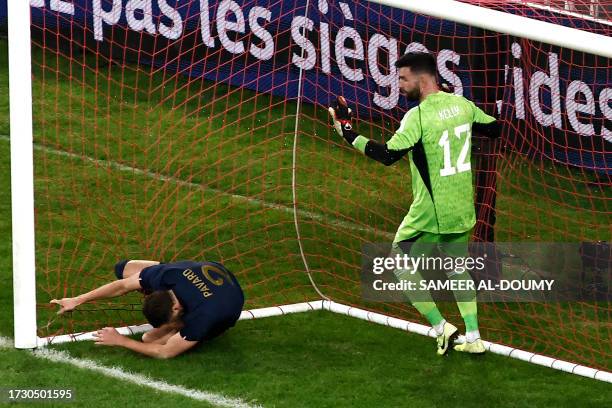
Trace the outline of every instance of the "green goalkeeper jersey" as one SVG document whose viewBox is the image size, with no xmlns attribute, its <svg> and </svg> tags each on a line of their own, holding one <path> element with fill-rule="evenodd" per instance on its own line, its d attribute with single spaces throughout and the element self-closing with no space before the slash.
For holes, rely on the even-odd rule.
<svg viewBox="0 0 612 408">
<path fill-rule="evenodd" d="M 460 233 L 470 230 L 476 224 L 471 164 L 471 135 L 472 123 L 489 123 L 495 121 L 494 117 L 488 115 L 464 97 L 440 91 L 427 96 L 418 106 L 408 111 L 402 120 L 399 128 L 386 145 L 389 150 L 413 149 L 409 152 L 411 166 L 413 199 L 410 209 L 399 228 L 394 241 L 398 242 L 413 237 L 418 230 L 437 234 Z"/>
</svg>

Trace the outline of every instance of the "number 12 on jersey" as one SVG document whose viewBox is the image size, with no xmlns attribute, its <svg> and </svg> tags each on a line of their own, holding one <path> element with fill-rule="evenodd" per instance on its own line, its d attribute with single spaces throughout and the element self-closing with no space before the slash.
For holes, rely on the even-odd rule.
<svg viewBox="0 0 612 408">
<path fill-rule="evenodd" d="M 448 129 L 444 131 L 439 141 L 438 145 L 443 148 L 444 158 L 444 167 L 440 171 L 440 176 L 448 176 L 467 171 L 471 169 L 471 165 L 469 161 L 465 162 L 468 156 L 471 136 L 471 128 L 470 124 L 463 124 L 454 128 L 454 134 L 460 141 L 464 135 L 465 137 L 465 141 L 456 162 L 456 166 L 452 166 L 451 151 L 451 141 L 449 138 L 449 134 Z"/>
</svg>

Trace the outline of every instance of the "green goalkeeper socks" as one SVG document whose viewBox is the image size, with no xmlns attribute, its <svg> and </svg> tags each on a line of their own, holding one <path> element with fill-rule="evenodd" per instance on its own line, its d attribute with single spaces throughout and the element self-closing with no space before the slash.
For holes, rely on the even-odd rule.
<svg viewBox="0 0 612 408">
<path fill-rule="evenodd" d="M 429 322 L 433 326 L 437 325 L 443 320 L 444 320 L 437 306 L 428 290 L 422 290 L 420 291 L 405 291 L 404 293 L 411 303 Z M 421 274 L 417 271 L 403 270 L 395 270 L 394 273 L 398 280 L 405 280 L 411 282 L 415 282 L 416 284 L 423 279 Z M 414 301 L 415 297 L 418 301 Z"/>
<path fill-rule="evenodd" d="M 436 305 L 434 301 L 430 302 L 415 302 L 413 305 L 420 313 L 424 315 L 432 326 L 438 325 L 444 319 Z"/>
<path fill-rule="evenodd" d="M 477 310 L 477 305 L 476 292 L 473 288 L 468 290 L 455 290 L 454 293 L 458 308 L 465 323 L 466 328 L 466 332 L 478 331 Z M 473 281 L 470 275 L 466 270 L 461 274 L 456 273 L 449 276 L 449 280 L 458 280 Z M 458 287 L 474 287 L 471 285 L 458 285 Z"/>
<path fill-rule="evenodd" d="M 456 290 L 454 293 L 458 308 L 465 323 L 466 328 L 466 332 L 478 331 L 476 290 L 470 289 L 468 290 Z M 406 297 L 410 300 L 412 304 L 429 322 L 433 327 L 444 319 L 437 306 L 428 290 L 414 291 L 404 291 Z M 417 270 L 413 273 L 408 270 L 396 270 L 394 273 L 398 280 L 405 280 L 411 282 L 418 282 L 423 279 L 421 274 Z M 473 280 L 467 271 L 460 274 L 454 274 L 448 278 L 451 280 Z M 459 285 L 456 287 L 473 287 L 466 285 Z"/>
</svg>

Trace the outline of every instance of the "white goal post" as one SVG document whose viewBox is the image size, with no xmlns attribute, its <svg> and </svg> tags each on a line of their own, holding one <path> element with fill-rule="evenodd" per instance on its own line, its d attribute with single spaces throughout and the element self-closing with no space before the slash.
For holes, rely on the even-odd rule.
<svg viewBox="0 0 612 408">
<path fill-rule="evenodd" d="M 512 14 L 481 7 L 452 0 L 422 1 L 382 0 L 369 0 L 373 3 L 376 3 L 410 11 L 489 30 L 545 43 L 610 58 L 612 57 L 612 39 L 603 35 L 593 33 Z"/>
<path fill-rule="evenodd" d="M 15 348 L 34 348 L 37 344 L 36 308 L 35 262 L 34 189 L 33 163 L 32 106 L 31 63 L 30 6 L 29 1 L 8 1 L 9 75 L 10 115 L 11 187 L 12 221 L 13 275 L 14 307 L 14 330 Z"/>
</svg>

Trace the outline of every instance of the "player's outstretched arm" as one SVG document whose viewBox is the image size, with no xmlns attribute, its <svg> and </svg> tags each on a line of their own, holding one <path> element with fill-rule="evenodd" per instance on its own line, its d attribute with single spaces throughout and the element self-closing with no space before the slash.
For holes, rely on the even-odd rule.
<svg viewBox="0 0 612 408">
<path fill-rule="evenodd" d="M 106 284 L 91 291 L 72 298 L 54 299 L 49 302 L 61 306 L 57 314 L 62 314 L 73 310 L 80 305 L 89 302 L 100 299 L 110 298 L 120 296 L 129 292 L 141 289 L 139 278 L 139 275 L 135 274 L 127 278 L 119 280 Z"/>
<path fill-rule="evenodd" d="M 153 328 L 153 329 L 143 334 L 142 339 L 143 343 L 149 343 L 166 344 L 169 338 L 171 337 L 179 331 L 179 327 L 174 324 L 168 323 L 157 328 Z"/>
<path fill-rule="evenodd" d="M 386 144 L 382 144 L 360 135 L 353 129 L 352 120 L 352 111 L 349 107 L 344 97 L 340 96 L 337 100 L 336 106 L 328 109 L 333 121 L 333 125 L 336 132 L 346 140 L 350 144 L 368 157 L 389 166 L 399 160 L 407 154 L 410 149 L 396 150 L 390 150 Z"/>
<path fill-rule="evenodd" d="M 172 358 L 186 351 L 196 345 L 198 341 L 189 341 L 182 338 L 180 333 L 176 333 L 169 338 L 165 344 L 159 344 L 155 342 L 146 343 L 134 340 L 120 334 L 114 328 L 108 327 L 96 332 L 94 336 L 96 340 L 95 344 L 111 346 L 120 346 L 147 356 L 162 359 L 167 359 Z"/>
</svg>

